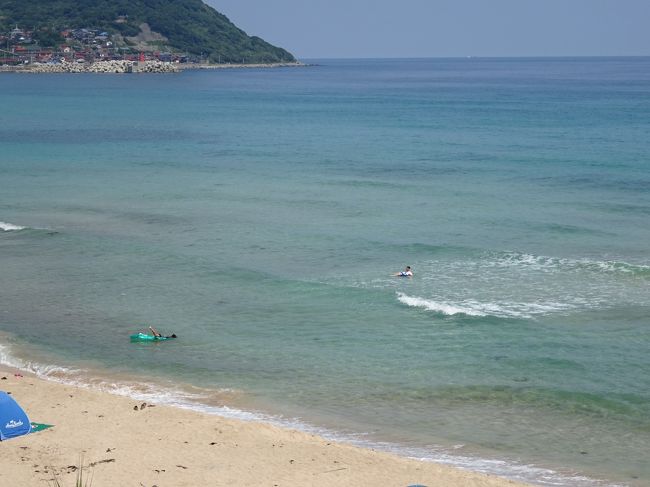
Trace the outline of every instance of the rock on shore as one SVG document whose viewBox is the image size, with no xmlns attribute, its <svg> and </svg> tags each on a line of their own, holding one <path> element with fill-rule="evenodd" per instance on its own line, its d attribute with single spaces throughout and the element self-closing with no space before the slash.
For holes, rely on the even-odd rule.
<svg viewBox="0 0 650 487">
<path fill-rule="evenodd" d="M 137 73 L 169 73 L 178 72 L 179 70 L 175 64 L 156 61 L 135 62 L 129 61 L 116 60 L 114 61 L 100 61 L 92 63 L 78 63 L 64 62 L 56 64 L 35 64 L 16 71 L 32 73 Z"/>
</svg>

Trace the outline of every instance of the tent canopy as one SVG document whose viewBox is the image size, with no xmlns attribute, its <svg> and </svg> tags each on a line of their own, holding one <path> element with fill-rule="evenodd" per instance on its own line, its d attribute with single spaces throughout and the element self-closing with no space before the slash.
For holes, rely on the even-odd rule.
<svg viewBox="0 0 650 487">
<path fill-rule="evenodd" d="M 19 436 L 27 434 L 31 431 L 31 424 L 28 417 L 24 411 L 12 397 L 5 392 L 0 391 L 0 441 L 2 441 Z"/>
</svg>

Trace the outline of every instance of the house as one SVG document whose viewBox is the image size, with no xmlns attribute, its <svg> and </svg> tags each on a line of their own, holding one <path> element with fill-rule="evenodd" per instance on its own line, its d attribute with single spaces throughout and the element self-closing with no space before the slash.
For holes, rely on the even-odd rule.
<svg viewBox="0 0 650 487">
<path fill-rule="evenodd" d="M 96 34 L 96 30 L 86 28 L 77 29 L 72 32 L 72 37 L 76 40 L 80 42 L 89 43 L 94 40 Z"/>
<path fill-rule="evenodd" d="M 16 26 L 11 32 L 10 35 L 10 39 L 15 40 L 19 40 L 22 36 L 24 39 L 24 34 L 23 30 L 19 29 L 17 25 Z"/>
</svg>

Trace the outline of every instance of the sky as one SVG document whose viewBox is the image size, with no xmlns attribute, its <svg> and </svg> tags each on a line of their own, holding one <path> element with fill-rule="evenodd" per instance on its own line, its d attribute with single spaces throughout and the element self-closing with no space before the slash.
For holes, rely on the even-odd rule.
<svg viewBox="0 0 650 487">
<path fill-rule="evenodd" d="M 650 55 L 650 0 L 353 0 L 204 0 L 248 33 L 285 48 L 301 59 L 322 58 L 513 56 L 591 56 Z"/>
</svg>

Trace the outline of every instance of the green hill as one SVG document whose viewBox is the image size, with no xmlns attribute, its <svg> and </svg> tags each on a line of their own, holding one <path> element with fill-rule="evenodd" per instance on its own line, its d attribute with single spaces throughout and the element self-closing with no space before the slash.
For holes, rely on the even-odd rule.
<svg viewBox="0 0 650 487">
<path fill-rule="evenodd" d="M 270 44 L 258 37 L 250 36 L 230 22 L 228 18 L 200 0 L 0 0 L 0 34 L 10 32 L 16 25 L 32 32 L 32 37 L 42 46 L 49 46 L 64 42 L 61 32 L 85 28 L 108 32 L 120 44 L 140 47 L 149 46 L 153 50 L 167 49 L 207 57 L 212 61 L 256 63 L 287 62 L 296 60 L 288 51 Z"/>
</svg>

